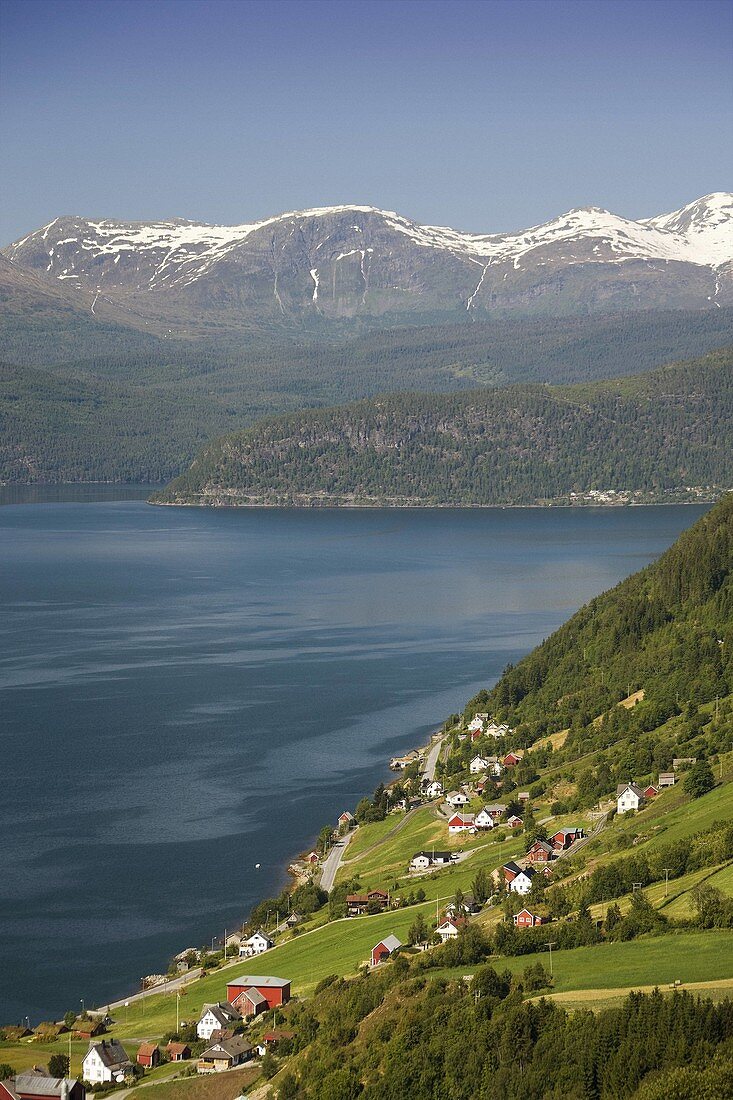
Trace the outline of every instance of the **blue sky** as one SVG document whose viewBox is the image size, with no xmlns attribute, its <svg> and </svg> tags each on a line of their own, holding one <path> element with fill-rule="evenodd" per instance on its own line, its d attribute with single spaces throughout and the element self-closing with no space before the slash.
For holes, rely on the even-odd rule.
<svg viewBox="0 0 733 1100">
<path fill-rule="evenodd" d="M 0 214 L 0 242 L 6 243 L 63 213 L 140 220 L 177 216 L 223 223 L 248 221 L 286 210 L 346 202 L 367 203 L 399 211 L 420 221 L 479 231 L 509 230 L 537 223 L 574 206 L 601 205 L 628 216 L 643 217 L 669 210 L 713 190 L 733 189 L 733 5 L 727 0 L 485 0 L 479 3 L 460 0 L 247 2 L 243 0 L 3 0 L 0 14 L 0 137 L 3 153 L 3 199 Z"/>
</svg>

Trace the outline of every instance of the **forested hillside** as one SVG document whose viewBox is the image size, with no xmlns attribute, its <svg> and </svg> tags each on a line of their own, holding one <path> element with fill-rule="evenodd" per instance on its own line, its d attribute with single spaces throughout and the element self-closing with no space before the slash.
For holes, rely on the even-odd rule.
<svg viewBox="0 0 733 1100">
<path fill-rule="evenodd" d="M 310 332 L 296 340 L 259 334 L 255 340 L 213 332 L 204 340 L 176 340 L 135 331 L 68 307 L 52 308 L 43 300 L 24 311 L 4 301 L 0 323 L 4 362 L 0 392 L 0 482 L 133 481 L 166 480 L 185 469 L 201 445 L 224 433 L 248 427 L 260 417 L 409 389 L 450 393 L 482 385 L 503 385 L 514 380 L 560 382 L 636 374 L 673 358 L 699 354 L 733 341 L 733 310 L 654 312 L 615 317 L 430 326 L 367 333 L 347 339 Z"/>
<path fill-rule="evenodd" d="M 187 472 L 155 498 L 158 502 L 221 505 L 264 503 L 299 504 L 477 505 L 567 503 L 610 491 L 642 500 L 712 498 L 733 484 L 733 349 L 727 349 L 694 361 L 674 365 L 626 380 L 570 386 L 516 385 L 448 395 L 402 394 L 262 421 L 252 429 L 223 438 L 205 449 Z"/>
<path fill-rule="evenodd" d="M 658 759 L 714 751 L 700 732 L 708 720 L 697 713 L 700 705 L 722 700 L 733 692 L 733 493 L 728 493 L 657 561 L 583 607 L 568 622 L 518 664 L 508 668 L 495 687 L 476 696 L 466 707 L 466 715 L 488 710 L 500 713 L 520 729 L 520 737 L 528 744 L 556 731 L 570 729 L 563 752 L 569 755 L 627 740 L 633 747 L 644 734 L 655 731 L 653 747 Z M 633 708 L 615 706 L 620 700 L 639 690 L 644 696 Z"/>
</svg>

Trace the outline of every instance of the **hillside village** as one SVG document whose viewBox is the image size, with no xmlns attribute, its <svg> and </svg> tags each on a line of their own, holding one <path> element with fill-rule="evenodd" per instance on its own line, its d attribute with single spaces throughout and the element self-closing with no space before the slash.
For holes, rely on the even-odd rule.
<svg viewBox="0 0 733 1100">
<path fill-rule="evenodd" d="M 464 716 L 443 731 L 434 769 L 425 772 L 426 749 L 400 761 L 400 777 L 352 811 L 344 810 L 300 863 L 304 876 L 290 898 L 317 893 L 325 861 L 336 852 L 340 864 L 334 888 L 312 912 L 291 911 L 264 929 L 256 919 L 228 937 L 216 953 L 190 949 L 176 957 L 164 982 L 182 981 L 175 995 L 176 1026 L 137 1044 L 120 1037 L 119 1015 L 105 1009 L 52 1025 L 5 1028 L 0 1052 L 31 1047 L 74 1051 L 80 1062 L 76 1077 L 56 1077 L 45 1067 L 25 1068 L 0 1084 L 0 1100 L 34 1100 L 39 1096 L 84 1100 L 87 1090 L 96 1094 L 124 1088 L 143 1077 L 214 1074 L 247 1068 L 255 1079 L 287 1058 L 299 1044 L 289 1011 L 302 1003 L 304 970 L 299 966 L 294 999 L 286 952 L 292 957 L 325 927 L 359 926 L 363 970 L 378 970 L 394 958 L 423 958 L 447 948 L 455 951 L 477 929 L 481 938 L 493 934 L 507 958 L 533 953 L 611 942 L 607 908 L 605 921 L 593 906 L 579 913 L 571 907 L 574 885 L 598 873 L 612 852 L 626 849 L 627 825 L 673 800 L 678 821 L 696 810 L 696 801 L 678 799 L 698 762 L 694 756 L 674 757 L 671 770 L 620 784 L 590 808 L 568 815 L 558 803 L 548 804 L 551 771 L 540 764 L 562 754 L 562 737 L 555 737 L 555 749 L 511 748 L 517 732 L 483 712 L 466 721 Z M 733 866 L 733 826 L 719 823 L 704 836 L 712 840 L 713 878 Z M 227 976 L 237 962 L 271 955 L 278 975 Z M 717 761 L 724 782 L 713 787 L 713 794 L 724 795 L 728 821 L 733 807 L 733 761 L 729 755 Z M 648 901 L 646 880 L 619 907 L 619 920 L 643 898 L 649 913 L 663 912 Z M 202 1002 L 194 1021 L 180 1016 L 198 986 L 216 994 Z M 554 987 L 545 959 L 536 977 L 549 992 Z M 148 995 L 171 1006 L 172 993 L 157 993 L 153 984 Z M 412 837 L 431 838 L 414 852 L 409 846 Z M 727 876 L 725 893 L 733 896 L 733 875 Z M 589 847 L 601 856 L 589 861 L 584 854 Z M 363 937 L 372 922 L 374 943 Z M 540 929 L 541 941 L 529 941 L 535 929 Z M 378 832 L 375 849 L 367 842 Z M 82 1055 L 79 1040 L 88 1042 Z"/>
<path fill-rule="evenodd" d="M 717 607 L 728 609 L 700 639 L 678 611 L 652 614 L 643 629 L 647 657 L 641 658 L 638 640 L 615 672 L 615 685 L 588 685 L 588 676 L 565 668 L 562 683 L 578 690 L 561 692 L 550 679 L 561 662 L 579 661 L 586 634 L 623 605 L 626 624 L 634 622 L 633 584 L 665 584 L 678 564 L 687 585 L 696 579 L 689 563 L 711 521 L 705 516 L 660 562 L 584 609 L 537 651 L 449 719 L 429 745 L 391 762 L 397 777 L 322 828 L 316 846 L 297 862 L 298 877 L 279 897 L 261 900 L 241 929 L 227 935 L 214 951 L 190 948 L 172 960 L 169 973 L 129 1000 L 30 1028 L 29 1020 L 10 1022 L 0 1030 L 0 1100 L 94 1095 L 128 1087 L 133 1079 L 152 1084 L 194 1076 L 204 1081 L 229 1073 L 238 1091 L 255 1084 L 281 1097 L 320 1095 L 307 1069 L 340 1054 L 359 1060 L 359 1031 L 372 1010 L 408 986 L 422 998 L 432 987 L 455 999 L 474 988 L 476 1006 L 487 989 L 528 1013 L 538 997 L 561 1010 L 629 1006 L 629 992 L 660 990 L 673 999 L 688 989 L 728 1006 L 733 982 L 733 696 L 727 681 L 733 610 L 725 585 L 731 557 L 726 548 L 708 602 L 695 596 L 696 624 Z M 661 698 L 671 671 L 657 671 L 674 630 L 677 699 Z M 533 690 L 516 688 L 550 646 L 555 660 Z M 733 497 L 709 513 L 728 539 Z M 353 1013 L 354 1028 L 337 1031 L 344 1011 Z M 325 1023 L 336 1037 L 330 1047 L 318 1037 Z M 263 973 L 243 973 L 244 963 L 254 959 Z M 699 659 L 688 661 L 684 650 L 694 642 Z M 631 661 L 644 680 L 629 675 Z"/>
</svg>

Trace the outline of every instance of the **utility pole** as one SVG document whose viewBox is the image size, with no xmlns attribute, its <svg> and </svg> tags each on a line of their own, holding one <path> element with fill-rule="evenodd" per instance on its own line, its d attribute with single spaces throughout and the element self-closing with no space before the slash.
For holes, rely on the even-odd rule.
<svg viewBox="0 0 733 1100">
<path fill-rule="evenodd" d="M 665 899 L 668 895 L 668 878 L 669 874 L 672 869 L 665 867 L 663 869 L 665 873 Z"/>
<path fill-rule="evenodd" d="M 552 951 L 552 947 L 556 945 L 556 941 L 550 941 L 544 945 L 548 948 L 549 954 L 550 977 L 552 978 L 553 976 Z"/>
</svg>

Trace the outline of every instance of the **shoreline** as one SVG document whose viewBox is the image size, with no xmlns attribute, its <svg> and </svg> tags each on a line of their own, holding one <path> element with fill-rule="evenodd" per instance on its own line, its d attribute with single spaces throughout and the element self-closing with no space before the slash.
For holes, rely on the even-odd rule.
<svg viewBox="0 0 733 1100">
<path fill-rule="evenodd" d="M 165 981 L 117 998 L 93 1009 L 87 1010 L 91 1016 L 103 1017 L 113 1008 L 118 1008 L 126 1004 L 164 993 L 182 989 L 198 980 L 201 976 L 200 961 L 188 971 L 175 975 L 167 975 Z M 284 870 L 287 891 L 291 894 L 301 882 L 298 872 L 291 868 L 301 860 L 308 845 L 297 855 L 289 858 Z M 422 763 L 426 762 L 437 741 L 441 746 L 446 737 L 442 726 L 438 726 L 424 745 L 419 745 L 415 751 L 420 752 Z M 225 956 L 218 969 L 223 969 L 237 962 L 247 962 L 247 958 L 241 959 L 237 954 L 230 957 Z M 326 861 L 325 857 L 316 867 L 313 876 L 320 883 Z M 398 781 L 400 772 L 396 777 L 387 763 L 386 768 L 394 777 L 388 782 L 383 785 L 388 788 Z M 347 842 L 354 834 L 357 829 L 351 829 L 347 837 Z M 230 934 L 235 935 L 237 930 L 233 929 Z M 181 952 L 177 952 L 173 955 L 174 959 Z M 334 872 L 334 879 L 337 872 L 338 866 Z M 342 855 L 346 846 L 341 849 Z M 280 946 L 277 942 L 274 947 Z"/>
<path fill-rule="evenodd" d="M 148 498 L 145 503 L 154 507 L 199 508 L 217 510 L 252 510 L 334 511 L 421 510 L 573 510 L 585 508 L 619 509 L 633 507 L 656 507 L 712 505 L 733 489 L 724 489 L 719 495 L 675 500 L 656 500 L 580 501 L 572 503 L 561 502 L 531 503 L 443 503 L 421 502 L 412 503 L 354 502 L 269 503 L 265 502 L 212 503 L 186 501 L 157 501 Z"/>
</svg>

